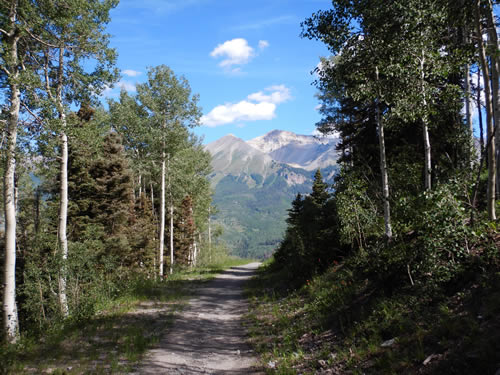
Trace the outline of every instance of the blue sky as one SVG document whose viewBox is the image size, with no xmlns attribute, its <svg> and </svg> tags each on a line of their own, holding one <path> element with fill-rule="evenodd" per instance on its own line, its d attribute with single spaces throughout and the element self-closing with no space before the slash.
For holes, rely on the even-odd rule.
<svg viewBox="0 0 500 375">
<path fill-rule="evenodd" d="M 230 133 L 246 140 L 256 137 L 274 129 L 288 130 L 301 134 L 312 134 L 320 117 L 316 109 L 319 103 L 315 97 L 316 89 L 312 84 L 314 77 L 310 73 L 319 62 L 319 57 L 328 55 L 327 47 L 318 42 L 300 38 L 300 23 L 318 9 L 327 9 L 332 2 L 328 0 L 256 0 L 252 1 L 224 0 L 121 0 L 119 6 L 110 12 L 112 20 L 107 30 L 112 36 L 110 45 L 118 50 L 118 66 L 122 71 L 122 78 L 119 84 L 133 94 L 135 84 L 146 79 L 147 68 L 163 64 L 168 66 L 178 75 L 184 75 L 188 80 L 194 93 L 200 94 L 200 105 L 203 111 L 202 124 L 194 133 L 204 136 L 204 142 L 208 143 Z M 109 97 L 118 97 L 119 86 L 105 94 Z"/>
</svg>

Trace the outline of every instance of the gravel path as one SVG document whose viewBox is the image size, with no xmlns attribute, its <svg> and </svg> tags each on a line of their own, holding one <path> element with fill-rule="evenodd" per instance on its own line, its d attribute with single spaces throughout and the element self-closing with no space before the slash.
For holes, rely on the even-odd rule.
<svg viewBox="0 0 500 375">
<path fill-rule="evenodd" d="M 242 325 L 242 315 L 248 311 L 248 305 L 242 294 L 242 289 L 246 280 L 252 276 L 259 263 L 252 263 L 244 266 L 234 267 L 225 271 L 214 280 L 200 287 L 196 294 L 191 300 L 188 307 L 176 318 L 172 327 L 159 344 L 157 348 L 147 353 L 144 361 L 135 374 L 181 374 L 185 375 L 200 374 L 264 374 L 257 367 L 257 361 L 256 357 L 246 342 L 246 332 Z"/>
</svg>

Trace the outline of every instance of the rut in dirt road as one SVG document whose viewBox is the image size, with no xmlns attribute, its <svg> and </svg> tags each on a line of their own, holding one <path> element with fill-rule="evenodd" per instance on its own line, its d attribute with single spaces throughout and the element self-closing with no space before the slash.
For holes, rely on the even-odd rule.
<svg viewBox="0 0 500 375">
<path fill-rule="evenodd" d="M 185 375 L 198 374 L 264 374 L 257 366 L 257 359 L 246 341 L 247 337 L 246 332 L 242 325 L 243 320 L 242 316 L 248 311 L 248 305 L 242 293 L 244 284 L 253 274 L 259 263 L 252 263 L 246 266 L 234 267 L 225 271 L 214 280 L 200 287 L 187 308 L 176 318 L 173 326 L 160 342 L 157 348 L 148 352 L 141 366 L 137 369 L 136 374 L 181 374 Z"/>
</svg>

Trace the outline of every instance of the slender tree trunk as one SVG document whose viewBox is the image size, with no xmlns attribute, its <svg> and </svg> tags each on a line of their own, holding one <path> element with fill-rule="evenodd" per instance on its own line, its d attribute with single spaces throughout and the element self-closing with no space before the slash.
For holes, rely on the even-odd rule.
<svg viewBox="0 0 500 375">
<path fill-rule="evenodd" d="M 377 99 L 376 110 L 376 117 L 378 129 L 378 133 L 380 154 L 380 167 L 382 178 L 383 202 L 384 213 L 385 233 L 386 236 L 389 240 L 392 236 L 392 231 L 390 211 L 390 203 L 389 198 L 390 198 L 387 166 L 385 144 L 384 125 L 380 113 L 380 94 Z M 376 66 L 376 76 L 377 86 L 379 83 L 379 73 L 378 66 Z"/>
<path fill-rule="evenodd" d="M 11 90 L 10 107 L 7 130 L 6 165 L 4 177 L 4 204 L 5 226 L 5 252 L 4 275 L 4 293 L 3 297 L 4 327 L 7 339 L 11 343 L 17 342 L 19 327 L 16 300 L 16 281 L 15 277 L 16 257 L 16 218 L 15 195 L 15 181 L 17 129 L 20 105 L 20 92 L 17 84 L 11 84 Z"/>
<path fill-rule="evenodd" d="M 68 138 L 63 129 L 60 135 L 61 148 L 60 173 L 60 196 L 59 219 L 58 237 L 62 261 L 59 278 L 59 300 L 61 311 L 64 316 L 68 316 L 69 311 L 67 302 L 66 287 L 67 260 L 68 254 L 67 229 L 68 192 L 68 175 L 67 171 L 68 165 Z M 62 112 L 61 118 L 65 127 L 65 116 Z"/>
<path fill-rule="evenodd" d="M 500 199 L 500 137 L 498 134 L 498 130 L 500 122 L 500 94 L 499 89 L 500 53 L 497 31 L 494 18 L 493 7 L 491 0 L 487 0 L 486 18 L 488 29 L 488 40 L 489 54 L 491 66 L 492 105 L 493 109 L 493 115 L 495 131 L 495 149 L 496 157 L 495 155 L 497 169 L 496 174 L 496 198 Z"/>
<path fill-rule="evenodd" d="M 496 210 L 495 206 L 496 194 L 496 150 L 494 127 L 493 121 L 494 121 L 493 105 L 492 100 L 489 76 L 489 70 L 484 43 L 482 37 L 483 33 L 482 32 L 480 12 L 480 0 L 475 0 L 475 18 L 480 60 L 483 72 L 485 93 L 486 109 L 487 133 L 488 161 L 488 180 L 487 203 L 487 209 L 490 220 L 496 220 Z"/>
<path fill-rule="evenodd" d="M 8 83 L 10 90 L 8 119 L 6 125 L 5 169 L 3 178 L 5 246 L 4 265 L 3 274 L 4 278 L 3 293 L 3 323 L 6 340 L 11 343 L 16 343 L 19 335 L 19 326 L 16 299 L 16 220 L 15 179 L 17 134 L 21 99 L 20 95 L 18 66 L 19 62 L 18 45 L 20 37 L 16 27 L 17 17 L 17 1 L 13 1 L 9 16 L 10 25 L 13 29 L 5 37 L 7 55 L 6 59 L 8 74 Z"/>
<path fill-rule="evenodd" d="M 467 126 L 470 132 L 471 136 L 471 141 L 473 144 L 474 140 L 474 136 L 472 120 L 472 109 L 471 101 L 472 97 L 471 93 L 470 74 L 470 65 L 466 63 L 465 70 L 465 78 L 464 76 L 465 84 L 465 89 L 466 93 L 465 100 L 466 120 Z"/>
<path fill-rule="evenodd" d="M 174 273 L 173 272 L 174 258 L 174 208 L 172 200 L 171 199 L 170 208 L 170 274 Z"/>
<path fill-rule="evenodd" d="M 197 246 L 196 242 L 193 242 L 193 249 L 194 247 L 193 254 L 193 267 L 196 267 L 198 252 Z"/>
<path fill-rule="evenodd" d="M 209 260 L 210 265 L 212 261 L 212 249 L 211 222 L 211 208 L 209 205 L 208 214 L 208 242 Z"/>
<path fill-rule="evenodd" d="M 424 69 L 425 61 L 425 54 L 422 49 L 422 55 L 420 60 L 421 80 L 421 85 L 422 103 L 424 110 L 422 121 L 423 129 L 424 154 L 425 162 L 425 171 L 424 175 L 425 183 L 425 189 L 429 191 L 432 189 L 432 169 L 431 148 L 428 125 L 427 106 L 427 100 L 425 92 L 425 73 Z"/>
<path fill-rule="evenodd" d="M 464 76 L 465 84 L 465 92 L 466 90 L 465 99 L 466 123 L 470 133 L 470 145 L 472 152 L 470 162 L 470 166 L 473 170 L 475 162 L 477 158 L 477 154 L 475 146 L 475 142 L 473 125 L 472 120 L 472 96 L 471 83 L 470 64 L 466 64 L 465 69 L 465 78 Z"/>
<path fill-rule="evenodd" d="M 142 195 L 142 176 L 140 173 L 138 177 L 139 192 L 138 196 L 139 198 L 139 200 Z"/>
<path fill-rule="evenodd" d="M 150 181 L 150 185 L 151 199 L 151 213 L 154 218 L 155 213 L 154 206 L 154 194 L 153 185 L 152 181 Z"/>
<path fill-rule="evenodd" d="M 477 85 L 478 89 L 477 96 L 478 120 L 478 124 L 480 132 L 480 145 L 481 155 L 483 155 L 485 146 L 484 135 L 483 121 L 482 110 L 481 91 L 482 93 L 481 86 L 481 70 L 479 66 L 478 67 L 478 72 Z"/>
<path fill-rule="evenodd" d="M 58 81 L 56 89 L 56 105 L 59 112 L 59 118 L 61 122 L 60 139 L 61 154 L 60 157 L 60 192 L 59 221 L 58 232 L 59 248 L 61 255 L 62 263 L 58 280 L 59 288 L 59 301 L 62 314 L 67 317 L 69 314 L 66 291 L 66 281 L 68 249 L 67 234 L 68 191 L 68 138 L 66 133 L 67 125 L 66 116 L 63 101 L 63 87 L 64 65 L 64 46 L 59 46 L 59 63 L 57 77 Z"/>
<path fill-rule="evenodd" d="M 162 154 L 162 161 L 161 184 L 161 192 L 160 215 L 160 224 L 159 247 L 159 275 L 161 279 L 163 277 L 164 259 L 164 248 L 165 226 L 165 181 L 166 157 L 164 149 L 165 145 L 164 143 Z"/>
</svg>

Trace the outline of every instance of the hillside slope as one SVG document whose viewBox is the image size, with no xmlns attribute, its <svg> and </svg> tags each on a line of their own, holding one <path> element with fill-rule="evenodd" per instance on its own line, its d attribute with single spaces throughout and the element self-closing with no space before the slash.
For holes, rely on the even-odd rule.
<svg viewBox="0 0 500 375">
<path fill-rule="evenodd" d="M 250 297 L 252 302 L 250 331 L 255 349 L 261 353 L 261 362 L 268 367 L 268 373 L 287 374 L 415 374 L 496 375 L 500 370 L 500 254 L 500 236 L 494 230 L 484 235 L 481 245 L 470 258 L 452 277 L 450 281 L 439 285 L 411 285 L 410 281 L 396 284 L 387 284 L 369 272 L 373 262 L 367 254 L 356 254 L 339 263 L 334 264 L 323 274 L 311 277 L 304 285 L 297 285 L 294 276 L 272 264 L 260 270 L 260 276 L 251 282 Z"/>
</svg>

